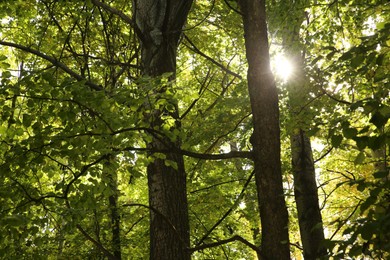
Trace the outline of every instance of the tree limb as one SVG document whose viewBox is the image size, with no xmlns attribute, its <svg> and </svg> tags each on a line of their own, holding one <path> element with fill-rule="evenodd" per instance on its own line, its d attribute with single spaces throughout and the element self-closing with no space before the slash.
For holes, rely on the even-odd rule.
<svg viewBox="0 0 390 260">
<path fill-rule="evenodd" d="M 234 204 L 226 212 L 214 225 L 211 229 L 209 229 L 206 233 L 199 241 L 196 245 L 198 246 L 202 244 L 204 240 L 208 237 L 215 228 L 219 226 L 222 222 L 234 209 L 238 203 L 242 198 L 246 189 L 250 182 L 255 172 L 256 171 L 252 171 L 252 172 L 247 180 L 244 185 L 241 191 Z"/>
<path fill-rule="evenodd" d="M 85 84 L 93 89 L 99 91 L 104 89 L 100 86 L 95 84 L 87 80 L 72 70 L 66 65 L 55 58 L 51 56 L 45 54 L 39 51 L 26 46 L 15 43 L 3 41 L 0 40 L 0 45 L 9 46 L 35 55 L 43 59 L 48 61 L 53 65 L 61 69 L 74 78 L 78 81 L 85 81 Z"/>
<path fill-rule="evenodd" d="M 253 157 L 252 152 L 250 151 L 232 151 L 228 153 L 214 154 L 197 153 L 195 152 L 184 150 L 178 148 L 164 149 L 152 149 L 148 148 L 130 147 L 126 147 L 124 148 L 118 149 L 114 149 L 114 151 L 137 151 L 141 152 L 162 153 L 166 154 L 173 153 L 182 154 L 182 155 L 194 158 L 206 160 L 221 160 L 226 159 L 243 158 L 252 159 Z"/>
<path fill-rule="evenodd" d="M 197 48 L 193 42 L 184 34 L 182 35 L 191 46 L 184 44 L 185 46 L 196 53 L 205 58 L 220 68 L 227 73 L 242 80 L 242 77 L 238 74 L 230 70 L 214 59 L 210 57 Z"/>
<path fill-rule="evenodd" d="M 93 238 L 78 224 L 76 226 L 79 231 L 91 242 L 104 253 L 105 256 L 110 260 L 120 260 L 117 258 L 112 254 L 100 243 Z"/>
<path fill-rule="evenodd" d="M 203 249 L 211 248 L 226 244 L 231 242 L 238 241 L 246 245 L 258 253 L 262 258 L 263 259 L 265 259 L 262 254 L 259 247 L 258 247 L 242 237 L 238 235 L 236 235 L 228 239 L 222 240 L 215 242 L 207 244 L 205 244 L 191 248 L 188 250 L 192 253 L 196 251 L 205 250 Z"/>
</svg>

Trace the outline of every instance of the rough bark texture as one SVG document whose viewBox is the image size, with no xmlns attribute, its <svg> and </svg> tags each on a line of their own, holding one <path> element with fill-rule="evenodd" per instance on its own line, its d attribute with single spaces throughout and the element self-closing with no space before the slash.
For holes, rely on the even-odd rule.
<svg viewBox="0 0 390 260">
<path fill-rule="evenodd" d="M 324 238 L 322 219 L 318 199 L 318 195 L 312 151 L 309 139 L 303 130 L 299 130 L 299 133 L 291 135 L 292 162 L 294 179 L 294 191 L 298 214 L 299 227 L 300 231 L 301 239 L 304 251 L 304 256 L 305 260 L 316 259 L 326 254 L 326 250 L 322 245 Z"/>
<path fill-rule="evenodd" d="M 168 154 L 166 159 L 177 163 L 177 169 L 165 165 L 164 160 L 157 159 L 148 166 L 149 203 L 153 209 L 150 214 L 150 259 L 170 260 L 175 259 L 190 259 L 189 249 L 189 233 L 188 210 L 186 191 L 186 177 L 182 155 L 176 154 Z M 136 22 L 143 36 L 142 49 L 142 60 L 143 74 L 152 77 L 158 77 L 165 73 L 172 73 L 171 79 L 173 80 L 176 67 L 176 55 L 179 38 L 192 2 L 187 0 L 139 0 L 134 2 L 134 14 L 136 18 Z M 161 114 L 166 113 L 177 119 L 177 128 L 180 127 L 178 113 L 176 104 L 172 104 L 176 109 L 176 111 L 153 110 L 147 119 L 153 128 L 162 125 Z M 167 149 L 167 146 L 179 146 L 180 142 L 173 143 L 167 137 L 163 140 L 154 138 L 148 147 L 159 149 Z M 155 95 L 162 94 L 169 86 L 160 86 Z"/>
<path fill-rule="evenodd" d="M 283 190 L 280 153 L 280 136 L 279 117 L 278 98 L 273 76 L 270 69 L 268 45 L 265 4 L 264 0 L 239 0 L 243 16 L 246 50 L 246 54 L 249 66 L 248 73 L 248 85 L 254 123 L 254 131 L 252 141 L 254 152 L 255 173 L 259 204 L 261 224 L 261 251 L 264 259 L 290 259 L 288 229 L 288 214 L 284 198 Z"/>
</svg>

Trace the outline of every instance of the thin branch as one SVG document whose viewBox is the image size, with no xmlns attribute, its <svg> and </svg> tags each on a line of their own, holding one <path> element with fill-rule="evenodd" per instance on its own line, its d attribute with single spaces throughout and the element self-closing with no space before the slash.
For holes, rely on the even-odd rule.
<svg viewBox="0 0 390 260">
<path fill-rule="evenodd" d="M 252 172 L 245 183 L 240 193 L 235 202 L 218 221 L 214 224 L 214 226 L 210 229 L 206 233 L 199 241 L 196 245 L 198 246 L 202 244 L 205 239 L 210 235 L 215 228 L 219 226 L 222 222 L 234 209 L 242 198 L 246 189 L 248 186 L 251 180 L 254 175 L 255 171 L 252 171 Z"/>
<path fill-rule="evenodd" d="M 103 160 L 107 158 L 110 154 L 104 154 L 101 156 L 96 160 L 95 161 L 83 166 L 80 171 L 66 186 L 64 193 L 64 196 L 67 200 L 69 192 L 70 188 L 74 182 L 80 178 L 80 177 L 86 173 L 89 168 L 99 163 Z"/>
<path fill-rule="evenodd" d="M 197 80 L 201 85 L 199 90 L 198 93 L 199 97 L 194 100 L 193 101 L 183 114 L 180 116 L 180 120 L 182 120 L 192 109 L 200 99 L 205 91 L 202 90 L 207 89 L 207 88 L 214 76 L 214 74 L 210 76 L 211 72 L 211 69 L 209 68 L 205 77 L 202 83 L 201 83 Z"/>
<path fill-rule="evenodd" d="M 91 242 L 100 249 L 109 260 L 120 260 L 112 254 L 100 243 L 93 238 L 78 224 L 76 226 L 79 231 Z"/>
<path fill-rule="evenodd" d="M 185 32 L 183 31 L 188 31 L 193 29 L 199 26 L 210 16 L 214 9 L 215 5 L 215 0 L 213 0 L 212 3 L 211 7 L 208 11 L 208 12 L 205 16 L 205 17 L 201 19 L 198 23 L 194 25 L 189 28 L 186 28 L 182 31 Z"/>
<path fill-rule="evenodd" d="M 236 235 L 228 239 L 217 241 L 219 242 L 208 243 L 210 244 L 205 244 L 191 248 L 188 250 L 192 253 L 196 251 L 205 250 L 203 249 L 211 248 L 219 246 L 232 242 L 237 241 L 241 242 L 249 247 L 258 253 L 262 258 L 263 259 L 265 259 L 260 250 L 260 248 L 250 242 L 242 237 L 238 235 Z"/>
<path fill-rule="evenodd" d="M 253 155 L 252 152 L 248 151 L 232 151 L 228 153 L 214 154 L 197 153 L 195 152 L 184 150 L 177 148 L 172 147 L 171 149 L 152 149 L 148 148 L 130 147 L 124 147 L 126 148 L 117 149 L 113 149 L 113 151 L 136 151 L 141 152 L 162 153 L 166 154 L 173 153 L 182 154 L 182 155 L 194 158 L 206 160 L 222 160 L 227 159 L 242 158 L 253 159 Z"/>
<path fill-rule="evenodd" d="M 158 215 L 161 216 L 172 229 L 182 244 L 184 245 L 186 244 L 185 242 L 180 235 L 176 228 L 173 224 L 168 218 L 168 217 L 155 208 L 149 205 L 142 204 L 138 203 L 130 203 L 126 204 L 123 204 L 122 207 L 136 207 L 134 206 L 146 208 Z"/>
<path fill-rule="evenodd" d="M 243 15 L 242 12 L 241 12 L 237 9 L 232 6 L 227 0 L 224 0 L 225 4 L 232 10 L 236 13 L 240 15 L 241 17 Z"/>
<path fill-rule="evenodd" d="M 147 40 L 142 32 L 133 19 L 128 16 L 121 11 L 106 4 L 97 0 L 92 0 L 92 3 L 97 6 L 102 8 L 107 11 L 118 16 L 124 21 L 130 25 L 134 30 L 140 40 L 143 44 L 147 44 Z"/>
<path fill-rule="evenodd" d="M 252 152 L 248 151 L 232 151 L 228 153 L 216 154 L 203 154 L 184 150 L 178 149 L 177 152 L 189 157 L 201 159 L 210 160 L 232 159 L 235 158 L 242 158 L 253 159 L 253 155 Z"/>
<path fill-rule="evenodd" d="M 184 34 L 182 35 L 191 46 L 184 44 L 185 46 L 196 53 L 205 58 L 220 68 L 227 73 L 233 76 L 238 78 L 238 79 L 242 80 L 242 77 L 238 74 L 230 70 L 223 65 L 207 55 L 197 48 L 195 44 Z"/>
<path fill-rule="evenodd" d="M 10 42 L 2 41 L 0 39 L 0 45 L 9 46 L 35 55 L 48 61 L 56 67 L 60 68 L 78 81 L 85 81 L 85 84 L 93 89 L 99 91 L 104 89 L 100 86 L 88 81 L 80 75 L 72 70 L 67 66 L 66 65 L 55 58 L 45 54 L 39 51 L 26 46 Z"/>
<path fill-rule="evenodd" d="M 243 181 L 245 179 L 233 179 L 235 180 L 231 180 L 218 183 L 202 188 L 188 192 L 191 194 L 203 191 L 206 191 L 215 187 L 235 182 Z"/>
<path fill-rule="evenodd" d="M 322 155 L 317 159 L 313 162 L 316 163 L 323 159 L 325 157 L 332 151 L 334 147 L 333 146 L 329 149 Z"/>
<path fill-rule="evenodd" d="M 320 88 L 320 90 L 327 96 L 333 100 L 339 103 L 345 104 L 347 105 L 351 105 L 352 103 L 338 98 L 331 94 L 326 91 L 322 85 L 318 87 Z"/>
<path fill-rule="evenodd" d="M 336 235 L 338 231 L 339 232 L 342 227 L 344 227 L 344 226 L 355 213 L 361 204 L 361 202 L 359 202 L 355 207 L 354 209 L 348 217 L 342 221 L 341 222 L 338 226 L 337 228 L 329 239 L 330 240 L 332 240 L 335 235 Z"/>
</svg>

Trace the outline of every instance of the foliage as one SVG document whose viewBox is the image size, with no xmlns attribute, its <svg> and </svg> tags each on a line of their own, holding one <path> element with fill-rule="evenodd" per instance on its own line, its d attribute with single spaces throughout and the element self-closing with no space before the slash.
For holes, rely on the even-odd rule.
<svg viewBox="0 0 390 260">
<path fill-rule="evenodd" d="M 191 230 L 191 245 L 195 247 L 239 235 L 257 246 L 261 243 L 254 179 L 248 181 L 253 170 L 252 161 L 239 153 L 251 150 L 252 123 L 245 76 L 246 67 L 241 17 L 234 1 L 197 1 L 192 8 L 178 51 L 176 82 L 169 82 L 169 74 L 159 78 L 141 77 L 139 64 L 140 48 L 133 27 L 118 16 L 94 5 L 91 1 L 4 1 L 0 3 L 0 74 L 0 257 L 6 259 L 104 259 L 101 247 L 113 252 L 110 196 L 117 196 L 121 224 L 122 254 L 125 259 L 148 259 L 149 214 L 147 192 L 146 166 L 156 158 L 165 159 L 167 152 L 184 153 L 185 159 Z M 389 167 L 388 162 L 390 104 L 389 100 L 390 40 L 389 5 L 384 1 L 295 1 L 293 6 L 280 1 L 268 1 L 271 48 L 283 41 L 278 33 L 289 23 L 299 28 L 303 41 L 297 44 L 305 49 L 305 70 L 311 84 L 298 91 L 300 98 L 296 103 L 305 110 L 301 119 L 312 139 L 324 149 L 314 148 L 324 223 L 329 251 L 335 258 L 386 258 L 390 249 Z M 287 92 L 278 80 L 281 112 L 282 140 L 282 156 L 286 194 L 292 194 L 288 134 L 296 122 L 290 115 Z M 194 252 L 193 259 L 248 259 L 256 257 L 256 252 L 241 243 L 234 242 Z M 167 114 L 163 118 L 161 127 L 150 128 L 146 119 L 154 108 L 171 111 L 177 103 L 180 111 L 180 123 Z M 146 145 L 151 139 L 160 137 L 181 140 L 181 151 L 151 151 Z M 131 18 L 132 7 L 129 1 L 104 1 Z M 296 210 L 289 199 L 291 241 L 297 242 Z M 307 22 L 280 19 L 293 11 L 307 13 Z M 225 154 L 231 151 L 241 155 L 215 160 L 209 155 Z M 294 257 L 300 257 L 299 245 L 292 248 Z M 181 130 L 170 132 L 171 126 L 181 123 Z M 161 86 L 170 87 L 164 93 L 158 92 Z M 168 166 L 176 167 L 173 162 L 165 161 Z"/>
</svg>

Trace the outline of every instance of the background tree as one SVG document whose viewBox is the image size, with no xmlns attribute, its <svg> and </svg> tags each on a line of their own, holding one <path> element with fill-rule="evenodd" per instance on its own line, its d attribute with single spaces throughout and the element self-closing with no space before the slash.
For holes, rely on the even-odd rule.
<svg viewBox="0 0 390 260">
<path fill-rule="evenodd" d="M 261 222 L 261 255 L 266 259 L 290 259 L 288 228 L 288 215 L 284 197 L 281 166 L 280 151 L 280 139 L 279 116 L 278 99 L 276 87 L 270 67 L 265 5 L 265 1 L 239 1 L 243 17 L 245 37 L 246 53 L 248 61 L 248 86 L 252 109 L 254 130 L 252 138 L 253 151 L 254 155 L 254 166 Z"/>
<path fill-rule="evenodd" d="M 318 196 L 315 166 L 311 144 L 310 137 L 307 133 L 311 131 L 313 115 L 310 106 L 313 101 L 310 95 L 314 88 L 311 86 L 305 71 L 305 56 L 308 51 L 301 40 L 305 38 L 304 32 L 300 32 L 303 23 L 311 23 L 305 12 L 305 8 L 309 5 L 309 1 L 299 1 L 292 3 L 282 1 L 280 2 L 275 2 L 271 10 L 275 11 L 273 19 L 278 19 L 283 22 L 273 21 L 280 26 L 275 28 L 275 34 L 280 35 L 279 37 L 282 42 L 283 53 L 287 57 L 292 67 L 292 72 L 284 82 L 280 84 L 286 89 L 288 97 L 287 105 L 289 109 L 289 122 L 286 130 L 290 137 L 291 157 L 295 200 L 298 214 L 297 214 L 304 258 L 307 259 L 316 259 L 327 254 L 324 245 L 324 234 Z"/>
</svg>

